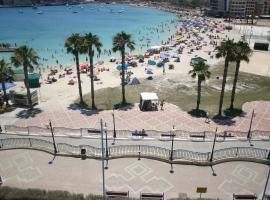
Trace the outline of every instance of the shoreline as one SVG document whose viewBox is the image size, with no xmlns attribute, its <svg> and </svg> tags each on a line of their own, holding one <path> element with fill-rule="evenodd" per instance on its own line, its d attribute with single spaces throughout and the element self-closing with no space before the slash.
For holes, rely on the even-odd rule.
<svg viewBox="0 0 270 200">
<path fill-rule="evenodd" d="M 144 46 L 141 46 L 141 42 L 137 41 L 136 43 L 137 47 L 134 52 L 129 52 L 130 54 L 137 55 L 143 54 L 150 48 L 148 47 L 159 45 L 157 46 L 163 45 L 166 43 L 168 43 L 169 39 L 176 35 L 176 34 L 179 29 L 179 15 L 175 12 L 172 11 L 174 10 L 162 9 L 159 7 L 147 6 L 147 8 L 160 10 L 160 11 L 164 12 L 173 13 L 174 15 L 173 20 L 172 18 L 168 24 L 170 26 L 170 30 L 168 31 L 168 35 L 161 37 L 158 42 L 153 41 L 149 46 L 145 44 Z M 44 53 L 42 49 L 40 52 L 40 66 L 35 67 L 35 71 L 39 71 L 40 69 L 43 71 L 50 71 L 50 69 L 55 67 L 58 69 L 67 67 L 74 66 L 74 62 L 72 61 L 70 55 L 68 60 L 66 57 L 65 60 L 59 61 L 59 64 L 57 57 L 60 56 L 56 54 L 61 53 L 65 54 L 66 55 L 65 49 L 61 47 L 61 50 L 57 48 L 57 53 L 55 54 L 53 53 L 54 49 L 50 49 L 51 53 L 51 56 L 47 55 L 48 56 L 44 55 Z M 120 59 L 120 57 L 117 52 L 110 55 L 103 53 L 100 58 L 94 58 L 95 62 L 96 63 L 102 61 L 109 61 L 111 57 L 115 57 L 116 59 Z M 81 64 L 85 63 L 89 64 L 88 63 L 87 59 L 83 59 L 84 55 L 80 55 L 83 57 L 79 60 Z M 124 4 L 132 7 L 135 4 L 125 3 L 121 2 L 123 3 L 116 3 L 120 5 Z M 85 2 L 85 4 L 101 4 L 101 2 Z M 129 32 L 134 36 L 140 37 L 140 35 L 135 35 L 137 34 L 133 32 Z M 142 8 L 146 7 L 144 3 L 139 4 L 144 6 Z M 101 51 L 105 50 L 111 50 L 111 48 L 110 48 L 105 49 L 105 48 Z M 58 6 L 65 6 L 62 4 Z M 39 50 L 37 50 L 38 55 L 39 54 Z M 140 8 L 140 6 L 136 6 L 136 7 Z M 52 54 L 54 58 L 51 58 Z M 9 53 L 13 53 L 11 52 L 6 52 Z M 11 7 L 9 8 L 13 8 L 15 7 Z M 44 51 L 48 51 L 48 48 L 47 50 Z M 139 39 L 138 37 L 137 40 Z"/>
</svg>

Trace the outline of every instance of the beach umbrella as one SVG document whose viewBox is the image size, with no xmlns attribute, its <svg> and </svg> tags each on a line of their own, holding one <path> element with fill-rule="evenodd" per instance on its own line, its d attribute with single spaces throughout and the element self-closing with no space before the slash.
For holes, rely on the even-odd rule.
<svg viewBox="0 0 270 200">
<path fill-rule="evenodd" d="M 87 70 L 88 69 L 88 65 L 86 64 L 81 64 L 80 67 L 81 70 L 85 70 L 86 69 Z"/>
<path fill-rule="evenodd" d="M 160 67 L 164 66 L 164 62 L 159 62 L 158 61 L 157 66 Z"/>
<path fill-rule="evenodd" d="M 122 70 L 122 65 L 120 64 L 121 65 L 117 65 L 116 68 L 119 72 L 120 71 Z M 129 69 L 128 68 L 128 64 L 125 64 L 124 69 L 125 70 Z"/>
<path fill-rule="evenodd" d="M 139 59 L 144 59 L 144 55 L 141 54 L 136 57 Z"/>
<path fill-rule="evenodd" d="M 169 58 L 170 56 L 170 54 L 166 53 L 163 54 L 162 55 L 161 53 L 160 58 L 164 59 L 165 58 Z"/>
<path fill-rule="evenodd" d="M 136 85 L 140 84 L 140 80 L 139 82 L 138 78 L 134 77 L 128 84 L 131 85 Z"/>
<path fill-rule="evenodd" d="M 151 75 L 153 74 L 153 71 L 149 70 L 146 70 L 146 74 Z"/>
<path fill-rule="evenodd" d="M 148 64 L 151 65 L 156 65 L 156 62 L 152 60 L 148 60 Z"/>
<path fill-rule="evenodd" d="M 16 86 L 14 83 L 10 83 L 6 82 L 4 83 L 5 85 L 6 90 L 12 88 Z M 0 90 L 2 90 L 2 84 L 0 84 Z"/>
</svg>

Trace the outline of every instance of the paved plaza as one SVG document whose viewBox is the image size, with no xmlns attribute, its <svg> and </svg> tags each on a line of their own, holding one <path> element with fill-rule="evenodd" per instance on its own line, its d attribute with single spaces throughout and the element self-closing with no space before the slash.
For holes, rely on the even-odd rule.
<svg viewBox="0 0 270 200">
<path fill-rule="evenodd" d="M 170 173 L 170 165 L 161 162 L 145 159 L 137 160 L 137 158 L 121 159 L 110 160 L 108 165 L 109 169 L 105 171 L 106 181 L 106 189 L 113 190 L 130 191 L 130 195 L 134 197 L 138 197 L 140 192 L 164 192 L 166 199 L 172 197 L 176 197 L 180 194 L 182 196 L 198 197 L 196 190 L 197 186 L 208 187 L 208 192 L 202 196 L 207 197 L 227 199 L 232 199 L 232 193 L 237 192 L 241 192 L 245 193 L 254 192 L 260 196 L 262 193 L 268 169 L 267 165 L 245 162 L 234 162 L 226 163 L 214 166 L 212 170 L 210 167 L 201 167 L 185 165 L 173 165 L 174 173 Z M 88 194 L 90 193 L 101 194 L 102 190 L 101 165 L 100 161 L 90 159 L 82 160 L 78 158 L 60 157 L 56 157 L 50 165 L 49 163 L 53 158 L 53 156 L 42 152 L 25 150 L 9 150 L 7 151 L 0 151 L 0 173 L 4 178 L 4 185 L 25 188 L 37 188 L 53 190 L 67 190 L 72 192 Z M 214 170 L 217 176 L 212 176 Z M 267 191 L 270 192 L 270 187 Z"/>
<path fill-rule="evenodd" d="M 264 101 L 256 101 L 243 104 L 244 117 L 237 117 L 231 120 L 229 120 L 214 122 L 212 119 L 210 123 L 205 123 L 205 118 L 196 118 L 191 116 L 186 112 L 174 105 L 167 103 L 165 104 L 164 111 L 143 112 L 139 110 L 138 104 L 124 109 L 119 109 L 114 111 L 117 130 L 139 130 L 143 129 L 148 130 L 153 130 L 166 131 L 170 130 L 174 124 L 177 130 L 192 131 L 215 131 L 217 126 L 219 132 L 224 130 L 241 131 L 248 131 L 253 108 L 255 112 L 255 116 L 253 122 L 252 130 L 270 130 L 270 102 Z M 1 125 L 34 126 L 45 127 L 48 123 L 50 119 L 54 127 L 83 128 L 100 128 L 100 119 L 103 119 L 106 123 L 109 129 L 113 130 L 113 124 L 112 111 L 92 111 L 78 108 L 76 105 L 66 105 L 56 99 L 54 104 L 43 102 L 30 112 L 26 109 L 18 108 L 12 112 L 1 115 L 0 122 Z"/>
</svg>

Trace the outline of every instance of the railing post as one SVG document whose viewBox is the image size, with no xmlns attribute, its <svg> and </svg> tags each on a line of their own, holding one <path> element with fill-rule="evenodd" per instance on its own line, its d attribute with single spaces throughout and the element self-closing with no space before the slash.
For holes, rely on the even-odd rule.
<svg viewBox="0 0 270 200">
<path fill-rule="evenodd" d="M 31 138 L 28 138 L 30 147 L 32 147 Z"/>
<path fill-rule="evenodd" d="M 28 137 L 30 135 L 30 131 L 28 125 L 27 127 Z"/>
<path fill-rule="evenodd" d="M 80 137 L 82 137 L 82 128 L 80 128 Z"/>
<path fill-rule="evenodd" d="M 139 144 L 138 158 L 138 160 L 141 160 L 140 155 L 141 153 L 141 149 Z"/>
<path fill-rule="evenodd" d="M 210 156 L 210 152 L 206 153 L 208 154 L 207 157 L 207 162 L 209 160 Z"/>
<path fill-rule="evenodd" d="M 236 158 L 238 155 L 238 150 L 239 150 L 237 146 L 236 148 Z"/>
<path fill-rule="evenodd" d="M 3 146 L 3 143 L 1 138 L 0 140 L 0 148 L 4 147 Z"/>
<path fill-rule="evenodd" d="M 211 154 L 209 161 L 212 162 L 213 161 L 214 153 L 215 146 L 217 133 L 217 127 L 215 132 L 213 144 Z"/>
<path fill-rule="evenodd" d="M 254 109 L 253 108 L 251 119 L 249 128 L 247 136 L 247 139 L 250 140 L 251 138 L 251 134 L 252 124 L 255 112 L 254 113 Z"/>
<path fill-rule="evenodd" d="M 57 154 L 57 150 L 54 136 L 54 132 L 51 121 L 49 121 L 49 124 L 52 136 L 54 149 L 54 153 Z"/>
</svg>

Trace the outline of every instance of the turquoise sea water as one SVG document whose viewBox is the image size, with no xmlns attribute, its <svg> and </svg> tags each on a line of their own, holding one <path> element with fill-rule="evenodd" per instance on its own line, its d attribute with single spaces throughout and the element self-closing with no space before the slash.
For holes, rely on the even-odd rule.
<svg viewBox="0 0 270 200">
<path fill-rule="evenodd" d="M 71 33 L 78 32 L 83 34 L 87 32 L 91 32 L 99 36 L 103 44 L 103 53 L 99 59 L 95 58 L 95 61 L 111 57 L 105 49 L 108 50 L 112 48 L 112 38 L 117 32 L 124 31 L 131 33 L 136 43 L 136 49 L 134 53 L 142 52 L 150 46 L 161 44 L 162 41 L 166 41 L 170 35 L 174 33 L 178 17 L 174 14 L 160 11 L 155 9 L 136 7 L 120 4 L 85 4 L 87 5 L 65 6 L 39 7 L 37 10 L 30 8 L 6 8 L 0 9 L 0 43 L 7 43 L 16 44 L 17 46 L 25 44 L 36 49 L 40 58 L 40 67 L 45 67 L 53 65 L 68 65 L 74 63 L 72 55 L 67 55 L 64 46 L 64 41 Z M 1 53 L 0 57 L 8 58 L 11 54 L 5 54 Z M 86 61 L 86 55 L 82 55 L 80 61 Z M 42 14 L 37 14 L 37 12 L 42 12 Z M 115 56 L 120 57 L 116 54 Z"/>
</svg>

